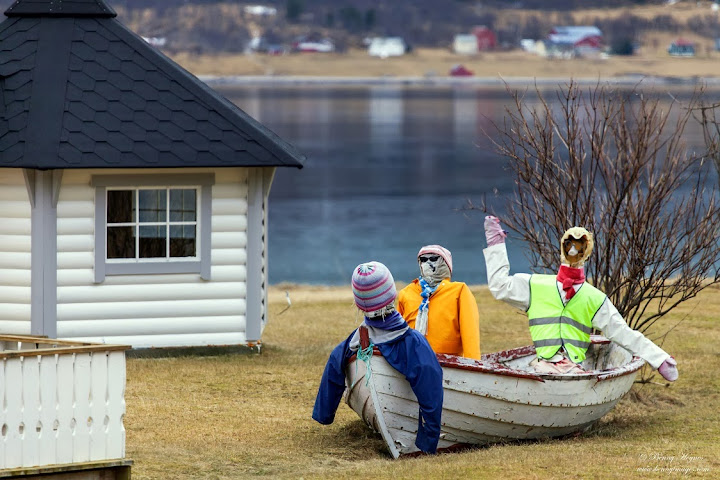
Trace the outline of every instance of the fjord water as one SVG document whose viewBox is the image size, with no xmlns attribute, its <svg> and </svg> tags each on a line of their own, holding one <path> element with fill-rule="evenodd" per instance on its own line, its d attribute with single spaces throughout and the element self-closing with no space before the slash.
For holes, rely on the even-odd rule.
<svg viewBox="0 0 720 480">
<path fill-rule="evenodd" d="M 461 85 L 429 86 L 386 85 L 354 86 L 261 86 L 245 85 L 216 87 L 227 98 L 307 156 L 303 169 L 278 168 L 271 190 L 269 205 L 269 277 L 271 285 L 283 282 L 334 285 L 348 285 L 352 269 L 361 262 L 375 260 L 386 263 L 397 281 L 409 282 L 419 274 L 415 255 L 422 245 L 440 243 L 453 253 L 453 279 L 472 284 L 485 284 L 487 280 L 482 250 L 485 246 L 482 212 L 466 210 L 468 200 L 478 205 L 484 200 L 500 217 L 514 182 L 491 141 L 496 125 L 502 125 L 506 105 L 513 101 L 504 87 Z M 530 271 L 522 243 L 511 238 L 507 241 L 512 273 Z M 697 131 L 688 143 L 701 144 Z M 535 97 L 531 86 L 526 96 L 530 103 Z M 552 91 L 545 98 L 556 98 Z"/>
</svg>

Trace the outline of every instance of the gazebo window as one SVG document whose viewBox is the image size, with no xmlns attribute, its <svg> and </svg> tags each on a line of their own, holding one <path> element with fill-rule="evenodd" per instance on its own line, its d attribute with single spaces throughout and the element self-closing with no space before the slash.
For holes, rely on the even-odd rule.
<svg viewBox="0 0 720 480">
<path fill-rule="evenodd" d="M 107 220 L 106 251 L 108 260 L 177 259 L 197 258 L 197 199 L 198 188 L 143 188 L 139 189 L 107 189 L 106 216 Z"/>
<path fill-rule="evenodd" d="M 214 183 L 214 174 L 176 174 L 172 175 L 99 175 L 93 177 L 92 184 L 96 189 L 95 282 L 103 282 L 106 275 L 180 273 L 199 273 L 204 280 L 210 278 L 211 188 Z"/>
</svg>

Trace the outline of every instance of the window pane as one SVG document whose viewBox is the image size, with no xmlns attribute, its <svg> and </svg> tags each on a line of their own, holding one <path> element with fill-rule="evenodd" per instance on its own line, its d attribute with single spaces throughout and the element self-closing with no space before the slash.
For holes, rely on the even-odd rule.
<svg viewBox="0 0 720 480">
<path fill-rule="evenodd" d="M 174 225 L 170 227 L 170 257 L 192 257 L 196 256 L 196 229 L 195 225 Z"/>
<path fill-rule="evenodd" d="M 196 189 L 170 189 L 170 222 L 181 222 L 196 221 Z"/>
<path fill-rule="evenodd" d="M 135 204 L 135 196 L 133 190 L 108 190 L 107 195 L 107 219 L 108 223 L 130 223 L 134 222 Z"/>
<path fill-rule="evenodd" d="M 139 258 L 166 258 L 166 226 L 140 226 L 139 251 Z"/>
<path fill-rule="evenodd" d="M 139 222 L 166 222 L 167 190 L 162 190 L 139 190 Z"/>
<path fill-rule="evenodd" d="M 107 232 L 107 258 L 135 258 L 135 228 L 131 226 L 125 227 L 108 227 Z"/>
</svg>

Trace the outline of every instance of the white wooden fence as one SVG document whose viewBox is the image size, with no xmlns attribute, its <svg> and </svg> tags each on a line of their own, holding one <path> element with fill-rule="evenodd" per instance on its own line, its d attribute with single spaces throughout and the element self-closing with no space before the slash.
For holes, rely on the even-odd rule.
<svg viewBox="0 0 720 480">
<path fill-rule="evenodd" d="M 122 458 L 125 454 L 125 430 L 123 424 L 125 409 L 125 386 L 126 378 L 125 355 L 126 346 L 82 343 L 35 337 L 0 335 L 0 469 L 84 462 Z"/>
</svg>

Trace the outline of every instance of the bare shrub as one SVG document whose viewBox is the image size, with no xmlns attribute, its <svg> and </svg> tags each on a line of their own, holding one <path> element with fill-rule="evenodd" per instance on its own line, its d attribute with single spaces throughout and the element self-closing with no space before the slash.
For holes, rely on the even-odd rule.
<svg viewBox="0 0 720 480">
<path fill-rule="evenodd" d="M 720 103 L 706 105 L 702 104 L 695 107 L 693 114 L 694 118 L 699 122 L 702 128 L 705 144 L 708 145 L 709 156 L 714 162 L 718 176 L 719 187 L 720 185 L 720 118 L 718 118 L 718 110 L 720 107 Z"/>
<path fill-rule="evenodd" d="M 597 85 L 585 91 L 572 81 L 557 92 L 556 108 L 536 88 L 537 98 L 530 107 L 524 93 L 508 90 L 514 101 L 507 107 L 505 122 L 491 138 L 515 179 L 514 197 L 509 200 L 502 222 L 527 243 L 530 263 L 534 268 L 556 271 L 559 258 L 559 238 L 566 229 L 575 225 L 584 226 L 594 233 L 596 248 L 586 267 L 586 274 L 592 283 L 606 293 L 631 327 L 644 332 L 669 311 L 711 285 L 720 282 L 717 266 L 720 261 L 718 190 L 711 181 L 714 173 L 708 158 L 718 159 L 718 135 L 708 134 L 707 148 L 701 153 L 691 152 L 684 142 L 684 136 L 695 112 L 715 112 L 702 107 L 703 91 L 697 88 L 685 106 L 674 100 L 662 103 L 657 95 L 623 91 L 607 85 Z M 713 118 L 706 124 L 717 126 Z"/>
</svg>

